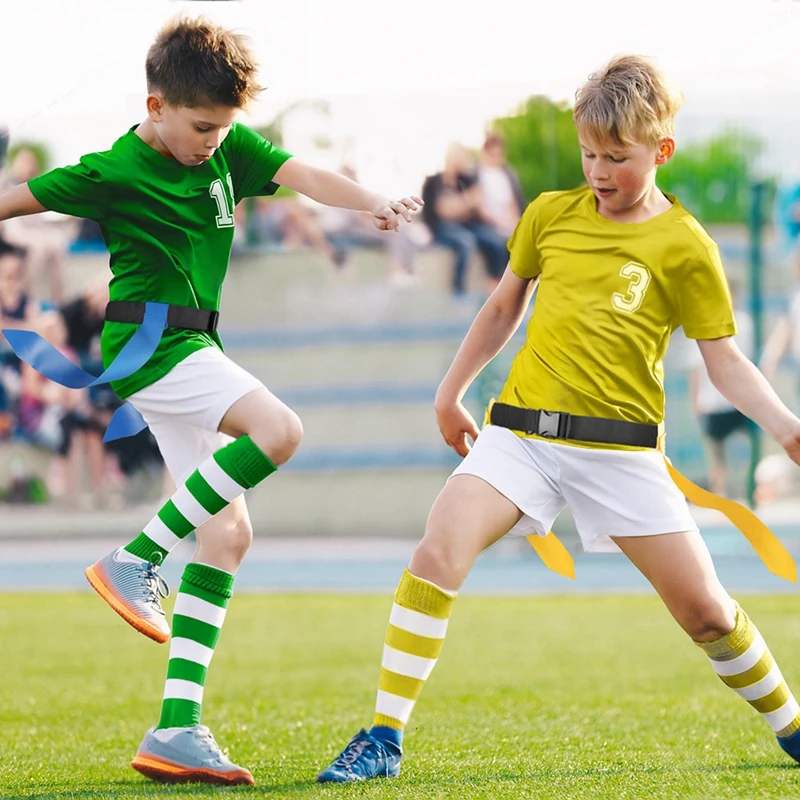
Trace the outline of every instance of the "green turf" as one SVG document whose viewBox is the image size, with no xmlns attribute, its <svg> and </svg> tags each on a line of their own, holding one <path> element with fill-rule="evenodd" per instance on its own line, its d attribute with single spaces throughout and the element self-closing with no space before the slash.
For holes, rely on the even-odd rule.
<svg viewBox="0 0 800 800">
<path fill-rule="evenodd" d="M 671 798 L 786 798 L 800 795 L 800 771 L 777 747 L 767 727 L 747 705 L 716 680 L 702 652 L 689 643 L 653 597 L 460 598 L 440 662 L 422 696 L 406 737 L 406 759 L 400 779 L 349 786 L 317 786 L 313 777 L 371 717 L 389 598 L 368 596 L 300 596 L 238 595 L 233 601 L 207 684 L 204 720 L 237 762 L 253 769 L 257 788 L 160 787 L 145 780 L 127 766 L 145 730 L 157 720 L 168 649 L 139 636 L 89 592 L 78 594 L 0 594 L 0 798 L 117 798 L 226 796 L 395 798 Z M 800 619 L 795 596 L 747 598 L 745 603 L 791 682 L 800 686 Z"/>
</svg>

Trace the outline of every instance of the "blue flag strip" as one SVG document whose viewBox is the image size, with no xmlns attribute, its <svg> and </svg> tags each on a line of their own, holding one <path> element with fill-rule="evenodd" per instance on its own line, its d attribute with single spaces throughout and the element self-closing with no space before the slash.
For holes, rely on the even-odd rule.
<svg viewBox="0 0 800 800">
<path fill-rule="evenodd" d="M 168 303 L 147 302 L 145 306 L 145 313 L 142 324 L 113 361 L 99 376 L 95 377 L 75 364 L 37 333 L 32 331 L 11 329 L 1 331 L 17 356 L 45 377 L 63 386 L 73 389 L 87 388 L 124 379 L 135 373 L 149 361 L 158 346 L 167 322 Z M 135 435 L 148 426 L 138 411 L 126 402 L 114 413 L 102 441 L 106 442 Z"/>
</svg>

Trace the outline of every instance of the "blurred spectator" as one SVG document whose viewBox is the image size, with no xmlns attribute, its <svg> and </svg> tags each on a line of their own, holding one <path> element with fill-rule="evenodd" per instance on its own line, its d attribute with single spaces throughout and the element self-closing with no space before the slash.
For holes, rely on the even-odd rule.
<svg viewBox="0 0 800 800">
<path fill-rule="evenodd" d="M 378 248 L 387 250 L 390 263 L 390 279 L 394 285 L 408 284 L 413 278 L 413 260 L 417 245 L 412 237 L 411 228 L 403 223 L 395 234 L 380 231 L 375 227 L 371 213 L 321 205 L 316 216 L 321 228 L 334 250 L 335 263 L 340 267 L 344 267 L 352 250 L 356 248 Z M 357 173 L 352 167 L 345 165 L 340 170 L 341 174 L 358 183 Z"/>
<path fill-rule="evenodd" d="M 795 369 L 800 365 L 800 243 L 795 244 L 796 251 L 794 259 L 794 284 L 789 292 L 787 313 L 778 320 L 766 342 L 761 359 L 760 368 L 767 379 L 773 384 L 777 374 L 780 363 L 788 351 L 792 353 Z M 800 406 L 800 384 L 796 383 L 796 401 Z"/>
<path fill-rule="evenodd" d="M 9 134 L 8 129 L 4 126 L 0 126 L 0 170 L 4 167 L 9 143 Z"/>
<path fill-rule="evenodd" d="M 734 407 L 712 384 L 698 349 L 696 347 L 691 350 L 695 358 L 694 368 L 690 374 L 690 401 L 693 412 L 699 420 L 709 459 L 709 487 L 711 492 L 724 497 L 728 495 L 728 472 L 725 445 L 730 436 L 739 431 L 748 434 L 752 427 L 750 420 Z M 747 357 L 752 359 L 754 350 L 753 323 L 751 315 L 738 307 L 738 291 L 734 298 L 737 306 L 735 315 L 738 331 L 736 339 L 737 345 Z"/>
<path fill-rule="evenodd" d="M 776 199 L 777 223 L 784 251 L 789 257 L 790 265 L 796 277 L 800 278 L 800 180 L 792 180 L 784 183 L 778 190 Z"/>
<path fill-rule="evenodd" d="M 89 363 L 95 364 L 100 358 L 100 337 L 102 333 L 106 306 L 109 300 L 109 292 L 107 280 L 102 278 L 91 285 L 80 295 L 62 307 L 61 312 L 67 330 L 67 346 L 77 352 L 83 367 L 90 371 Z"/>
<path fill-rule="evenodd" d="M 0 329 L 27 328 L 32 327 L 40 309 L 38 304 L 30 298 L 24 287 L 24 252 L 0 239 Z M 14 425 L 12 413 L 15 409 L 21 386 L 21 363 L 6 342 L 4 336 L 0 335 L 0 427 L 0 438 L 7 438 L 12 432 Z"/>
<path fill-rule="evenodd" d="M 102 436 L 113 414 L 123 404 L 108 384 L 89 388 L 88 407 L 84 427 L 84 448 L 95 493 L 100 495 L 108 484 L 119 489 L 126 484 L 128 479 L 142 470 L 155 474 L 165 469 L 155 440 L 148 431 L 106 444 L 102 443 Z M 75 352 L 82 367 L 92 374 L 100 374 L 103 369 L 100 342 L 104 323 L 105 309 L 109 296 L 107 279 L 101 278 L 61 309 L 67 335 L 66 346 Z M 105 479 L 97 479 L 104 470 Z M 99 498 L 104 501 L 110 499 L 104 495 Z"/>
<path fill-rule="evenodd" d="M 102 252 L 107 250 L 100 226 L 96 221 L 87 219 L 82 219 L 78 221 L 78 230 L 74 238 L 69 247 L 70 252 L 74 253 L 97 252 Z"/>
<path fill-rule="evenodd" d="M 769 455 L 760 460 L 756 468 L 754 476 L 755 482 L 755 494 L 754 499 L 757 506 L 775 503 L 788 500 L 795 501 L 800 491 L 797 466 L 785 453 L 781 452 Z"/>
<path fill-rule="evenodd" d="M 423 218 L 437 243 L 454 251 L 455 258 L 451 289 L 456 296 L 464 294 L 466 287 L 466 274 L 471 257 L 479 249 L 484 257 L 487 276 L 487 288 L 490 292 L 498 283 L 508 260 L 505 237 L 484 220 L 481 211 L 482 197 L 474 164 L 470 155 L 461 145 L 455 144 L 448 149 L 444 170 L 427 178 L 422 188 Z"/>
<path fill-rule="evenodd" d="M 25 286 L 25 251 L 0 239 L 0 328 L 24 328 L 39 315 L 39 305 L 31 297 Z"/>
<path fill-rule="evenodd" d="M 88 395 L 85 390 L 70 390 L 46 378 L 29 365 L 22 363 L 22 386 L 18 412 L 19 431 L 25 439 L 55 453 L 48 479 L 48 488 L 54 496 L 78 497 L 81 477 L 80 460 L 83 441 L 81 435 L 87 426 Z M 42 337 L 77 364 L 77 356 L 66 344 L 67 336 L 62 317 L 57 311 L 48 311 L 39 316 L 35 327 Z M 102 483 L 102 473 L 91 476 Z"/>
<path fill-rule="evenodd" d="M 480 155 L 478 169 L 479 186 L 482 194 L 481 215 L 494 229 L 507 238 L 511 235 L 526 205 L 517 173 L 507 164 L 504 139 L 498 133 L 490 132 L 486 137 Z"/>
<path fill-rule="evenodd" d="M 774 382 L 781 361 L 788 351 L 793 357 L 795 370 L 800 366 L 800 179 L 783 182 L 779 188 L 776 199 L 776 226 L 780 237 L 783 254 L 787 259 L 792 277 L 793 284 L 788 294 L 788 306 L 787 313 L 779 319 L 766 342 L 761 359 L 761 369 L 770 382 Z M 796 379 L 796 407 L 800 406 L 800 381 Z"/>
<path fill-rule="evenodd" d="M 64 264 L 69 242 L 78 227 L 78 220 L 51 212 L 9 219 L 2 223 L 2 235 L 9 242 L 25 249 L 27 256 L 26 282 L 30 292 L 36 291 L 40 276 L 49 271 L 50 294 L 49 299 L 58 304 L 64 300 Z M 20 148 L 12 159 L 4 188 L 12 187 L 26 182 L 39 175 L 42 171 L 37 155 L 29 148 Z"/>
<path fill-rule="evenodd" d="M 259 197 L 254 200 L 254 218 L 252 222 L 256 239 L 261 244 L 289 251 L 299 249 L 310 245 L 327 260 L 333 264 L 336 264 L 336 252 L 326 238 L 319 224 L 310 211 L 301 204 L 297 196 L 284 194 L 273 197 Z"/>
</svg>

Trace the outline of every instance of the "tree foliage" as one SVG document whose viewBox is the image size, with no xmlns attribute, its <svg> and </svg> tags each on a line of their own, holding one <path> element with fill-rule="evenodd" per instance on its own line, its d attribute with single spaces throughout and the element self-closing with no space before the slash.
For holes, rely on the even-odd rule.
<svg viewBox="0 0 800 800">
<path fill-rule="evenodd" d="M 753 165 L 764 149 L 764 141 L 746 131 L 729 130 L 711 138 L 679 147 L 674 158 L 659 170 L 659 187 L 678 196 L 682 204 L 704 224 L 746 222 L 748 218 Z M 543 191 L 572 189 L 584 183 L 579 148 L 570 105 L 564 102 L 556 103 L 543 96 L 532 96 L 522 104 L 516 113 L 494 120 L 491 127 L 505 138 L 508 162 L 517 171 L 526 199 L 531 200 Z"/>
</svg>

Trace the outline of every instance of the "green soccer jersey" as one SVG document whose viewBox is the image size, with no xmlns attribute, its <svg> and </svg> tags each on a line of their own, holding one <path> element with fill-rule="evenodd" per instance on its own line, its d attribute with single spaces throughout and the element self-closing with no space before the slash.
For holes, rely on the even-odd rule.
<svg viewBox="0 0 800 800">
<path fill-rule="evenodd" d="M 234 233 L 234 205 L 244 197 L 273 194 L 279 187 L 271 180 L 290 154 L 274 146 L 247 126 L 236 123 L 209 162 L 189 168 L 149 147 L 131 130 L 115 142 L 110 150 L 84 156 L 77 165 L 59 168 L 28 182 L 34 197 L 47 209 L 97 221 L 110 254 L 110 300 L 159 302 L 218 311 L 222 285 L 227 270 Z M 208 346 L 223 347 L 218 335 L 167 328 L 151 360 L 133 375 L 111 385 L 122 399 L 157 381 L 191 353 Z M 103 361 L 107 367 L 138 327 L 132 324 L 105 322 L 102 338 Z"/>
</svg>

